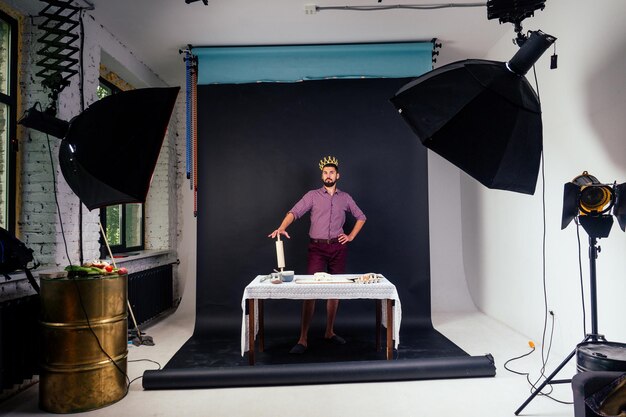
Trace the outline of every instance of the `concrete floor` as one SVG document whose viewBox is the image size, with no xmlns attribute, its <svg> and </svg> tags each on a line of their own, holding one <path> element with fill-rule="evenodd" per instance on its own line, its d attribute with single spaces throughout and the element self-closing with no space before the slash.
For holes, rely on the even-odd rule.
<svg viewBox="0 0 626 417">
<path fill-rule="evenodd" d="M 530 394 L 529 385 L 524 377 L 506 371 L 502 366 L 506 360 L 529 351 L 527 338 L 479 312 L 433 314 L 433 320 L 436 328 L 471 355 L 493 354 L 496 362 L 497 377 L 487 378 L 301 386 L 151 391 L 143 391 L 140 379 L 133 383 L 127 396 L 120 401 L 101 409 L 80 414 L 92 416 L 147 416 L 235 416 L 252 415 L 259 417 L 299 416 L 353 416 L 366 417 L 395 416 L 443 416 L 462 415 L 466 417 L 511 416 Z M 129 362 L 139 359 L 149 359 L 165 364 L 192 333 L 194 318 L 189 309 L 180 309 L 176 313 L 143 330 L 154 339 L 156 346 L 130 346 L 128 370 L 130 380 L 141 375 L 145 369 L 155 369 L 156 365 L 148 362 Z M 0 415 L 21 417 L 50 415 L 38 409 L 38 384 L 0 404 Z M 545 397 L 536 397 L 521 414 L 528 416 L 573 416 L 573 406 L 557 403 Z M 533 378 L 538 377 L 541 364 L 540 353 L 537 351 L 528 357 L 511 364 L 515 369 L 530 372 Z M 572 401 L 570 384 L 556 385 L 553 395 L 561 400 Z M 559 376 L 564 378 L 574 374 L 574 364 L 570 363 Z M 555 358 L 556 365 L 562 359 Z"/>
</svg>

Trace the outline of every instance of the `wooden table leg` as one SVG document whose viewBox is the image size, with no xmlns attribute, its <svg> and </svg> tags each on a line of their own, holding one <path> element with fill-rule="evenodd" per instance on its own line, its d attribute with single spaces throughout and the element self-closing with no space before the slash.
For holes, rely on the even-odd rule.
<svg viewBox="0 0 626 417">
<path fill-rule="evenodd" d="M 249 332 L 248 336 L 249 340 L 249 349 L 248 353 L 249 365 L 255 365 L 255 299 L 248 299 L 248 320 L 249 326 L 248 328 Z"/>
<path fill-rule="evenodd" d="M 264 300 L 260 299 L 258 301 L 258 310 L 259 332 L 259 352 L 264 352 Z"/>
<path fill-rule="evenodd" d="M 376 310 L 376 329 L 375 327 L 376 335 L 376 351 L 379 352 L 381 348 L 381 334 L 382 312 L 382 302 L 380 299 L 376 299 L 378 300 L 375 300 Z"/>
<path fill-rule="evenodd" d="M 387 360 L 392 360 L 393 358 L 393 299 L 386 299 L 387 325 L 387 343 L 386 352 Z"/>
</svg>

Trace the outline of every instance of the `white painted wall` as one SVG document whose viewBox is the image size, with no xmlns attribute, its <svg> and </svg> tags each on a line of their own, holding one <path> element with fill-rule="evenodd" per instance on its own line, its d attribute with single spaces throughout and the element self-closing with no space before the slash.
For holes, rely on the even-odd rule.
<svg viewBox="0 0 626 417">
<path fill-rule="evenodd" d="M 584 1 L 552 0 L 546 3 L 546 8 L 524 22 L 524 30 L 539 29 L 557 37 L 558 70 L 549 70 L 549 59 L 552 49 L 546 52 L 536 65 L 543 111 L 546 187 L 546 278 L 549 309 L 554 311 L 556 319 L 555 350 L 563 352 L 570 351 L 583 336 L 576 229 L 572 223 L 566 230 L 560 231 L 563 185 L 585 170 L 596 176 L 603 182 L 626 182 L 626 146 L 624 140 L 626 129 L 626 27 L 623 23 L 626 16 L 626 3 L 622 0 L 609 0 L 593 3 Z M 480 310 L 531 337 L 536 341 L 540 340 L 543 323 L 542 261 L 542 192 L 541 177 L 534 197 L 488 189 L 461 173 L 462 256 L 471 295 Z M 600 240 L 602 251 L 598 260 L 599 331 L 614 341 L 626 341 L 626 330 L 622 318 L 623 296 L 626 292 L 626 236 L 615 224 L 611 236 Z M 516 52 L 510 36 L 501 39 L 489 53 L 489 59 L 506 61 Z M 583 271 L 587 301 L 589 277 L 586 233 L 581 229 Z M 531 69 L 528 77 L 533 85 Z"/>
<path fill-rule="evenodd" d="M 177 107 L 177 117 L 181 122 L 178 127 L 177 154 L 177 175 L 179 179 L 176 192 L 178 204 L 177 209 L 177 244 L 176 249 L 180 263 L 178 269 L 178 288 L 182 298 L 177 314 L 195 314 L 196 296 L 196 270 L 197 248 L 197 219 L 194 215 L 194 199 L 193 192 L 190 187 L 190 180 L 186 178 L 186 110 L 183 99 L 181 105 Z"/>
<path fill-rule="evenodd" d="M 461 189 L 460 170 L 433 152 L 428 150 L 429 212 L 430 258 L 431 282 L 431 311 L 436 312 L 467 312 L 476 310 L 469 293 L 464 268 L 462 243 L 463 239 L 461 216 Z"/>
</svg>

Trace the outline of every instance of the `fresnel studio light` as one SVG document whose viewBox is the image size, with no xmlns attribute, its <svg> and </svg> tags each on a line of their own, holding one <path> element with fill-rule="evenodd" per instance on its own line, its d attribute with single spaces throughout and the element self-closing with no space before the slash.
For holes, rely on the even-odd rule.
<svg viewBox="0 0 626 417">
<path fill-rule="evenodd" d="M 589 249 L 590 309 L 591 331 L 546 379 L 515 412 L 517 416 L 533 398 L 540 393 L 547 384 L 568 383 L 570 380 L 552 380 L 560 371 L 576 354 L 577 370 L 620 371 L 626 367 L 626 344 L 607 341 L 604 336 L 598 332 L 596 260 L 600 251 L 598 244 L 598 239 L 608 237 L 613 224 L 613 216 L 616 217 L 622 231 L 626 231 L 626 183 L 602 183 L 594 176 L 585 171 L 564 185 L 563 207 L 561 228 L 564 229 L 575 219 L 589 235 Z"/>
<path fill-rule="evenodd" d="M 626 231 L 626 182 L 619 185 L 615 182 L 611 184 L 602 183 L 594 176 L 585 171 L 583 173 L 564 185 L 562 220 L 561 228 L 565 229 L 575 218 L 587 233 L 589 238 L 591 316 L 591 331 L 586 340 L 600 341 L 604 337 L 598 333 L 597 316 L 596 275 L 596 260 L 600 251 L 597 240 L 609 236 L 613 223 L 613 216 L 616 217 L 622 231 Z"/>
<path fill-rule="evenodd" d="M 608 237 L 613 223 L 613 214 L 616 218 L 622 231 L 626 231 L 626 183 L 619 184 L 603 184 L 594 176 L 584 171 L 583 173 L 564 185 L 564 196 L 562 218 L 562 229 L 566 228 L 572 220 L 577 217 L 579 222 L 591 238 L 601 238 Z"/>
</svg>

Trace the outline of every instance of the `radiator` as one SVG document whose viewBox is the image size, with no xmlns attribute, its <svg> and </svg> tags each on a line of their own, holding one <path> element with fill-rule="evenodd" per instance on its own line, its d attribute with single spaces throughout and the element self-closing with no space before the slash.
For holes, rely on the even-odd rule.
<svg viewBox="0 0 626 417">
<path fill-rule="evenodd" d="M 170 309 L 173 305 L 173 271 L 171 264 L 129 274 L 128 283 L 128 298 L 138 324 L 144 323 L 164 312 Z M 132 321 L 129 316 L 129 328 L 133 328 Z"/>
<path fill-rule="evenodd" d="M 9 300 L 0 303 L 0 390 L 12 388 L 16 384 L 20 384 L 25 380 L 30 379 L 35 375 L 39 375 L 39 364 L 41 355 L 40 348 L 39 316 L 40 310 L 40 302 L 39 295 L 30 295 L 19 299 Z"/>
</svg>

